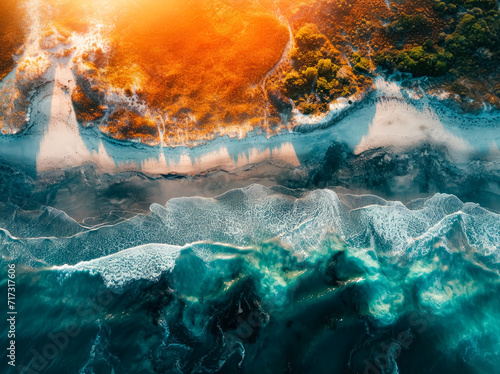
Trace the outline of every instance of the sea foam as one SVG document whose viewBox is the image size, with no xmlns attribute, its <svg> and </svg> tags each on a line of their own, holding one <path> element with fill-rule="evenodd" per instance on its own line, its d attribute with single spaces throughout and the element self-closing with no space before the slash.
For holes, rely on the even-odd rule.
<svg viewBox="0 0 500 374">
<path fill-rule="evenodd" d="M 82 271 L 101 275 L 104 281 L 107 286 L 116 287 L 122 286 L 134 280 L 143 279 L 151 281 L 157 281 L 162 273 L 172 269 L 175 265 L 175 261 L 179 256 L 181 248 L 177 246 L 164 245 L 160 244 L 149 244 L 132 248 L 107 256 L 88 261 L 80 262 L 73 266 L 65 265 L 53 268 L 63 272 L 70 273 L 76 271 Z"/>
<path fill-rule="evenodd" d="M 5 256 L 19 256 L 17 260 L 35 266 L 37 262 L 54 265 L 74 264 L 119 252 L 125 249 L 152 243 L 161 243 L 178 246 L 201 241 L 226 243 L 236 246 L 244 246 L 276 239 L 292 252 L 303 257 L 313 256 L 328 235 L 336 235 L 351 248 L 364 248 L 375 247 L 377 251 L 387 256 L 403 257 L 425 255 L 437 239 L 445 242 L 450 235 L 462 235 L 466 245 L 479 255 L 491 257 L 491 261 L 498 263 L 500 259 L 498 249 L 500 245 L 500 215 L 482 208 L 472 203 L 464 203 L 452 195 L 440 194 L 407 206 L 400 202 L 385 201 L 369 195 L 363 196 L 340 195 L 331 190 L 317 190 L 305 193 L 299 198 L 282 194 L 260 185 L 253 185 L 246 188 L 233 190 L 216 198 L 178 198 L 170 200 L 165 206 L 153 204 L 149 215 L 140 215 L 117 224 L 80 232 L 68 237 L 30 238 L 16 240 L 16 246 L 21 245 L 26 249 L 22 252 L 10 253 L 9 246 L 13 239 L 8 234 L 2 237 L 5 247 L 3 251 Z"/>
</svg>

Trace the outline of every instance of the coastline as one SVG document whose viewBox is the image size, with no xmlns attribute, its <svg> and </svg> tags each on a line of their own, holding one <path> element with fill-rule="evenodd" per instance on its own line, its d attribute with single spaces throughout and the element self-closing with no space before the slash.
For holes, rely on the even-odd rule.
<svg viewBox="0 0 500 374">
<path fill-rule="evenodd" d="M 500 138 L 491 126 L 500 120 L 500 111 L 469 114 L 455 112 L 436 98 L 424 95 L 416 100 L 412 99 L 409 91 L 401 88 L 398 83 L 377 78 L 374 89 L 359 98 L 350 98 L 352 105 L 342 100 L 321 118 L 310 118 L 310 122 L 299 124 L 287 132 L 283 131 L 270 135 L 259 129 L 248 132 L 242 139 L 225 135 L 217 135 L 211 140 L 201 140 L 197 145 L 155 146 L 129 141 L 116 140 L 100 132 L 98 128 L 86 128 L 79 125 L 76 121 L 68 93 L 59 83 L 65 72 L 56 70 L 54 81 L 45 87 L 33 105 L 30 123 L 21 134 L 0 136 L 0 159 L 6 163 L 23 165 L 41 172 L 93 163 L 105 172 L 122 171 L 140 171 L 150 174 L 176 174 L 196 175 L 218 167 L 225 170 L 232 170 L 264 161 L 281 162 L 297 168 L 314 152 L 318 156 L 323 155 L 330 144 L 340 139 L 358 154 L 369 149 L 380 148 L 409 149 L 419 142 L 441 145 L 456 150 L 455 157 L 467 157 L 468 153 L 483 154 L 500 147 Z M 386 126 L 399 111 L 408 119 L 389 131 Z M 421 125 L 415 124 L 414 118 L 420 118 Z M 474 128 L 482 128 L 480 133 Z M 423 128 L 428 122 L 428 129 Z"/>
</svg>

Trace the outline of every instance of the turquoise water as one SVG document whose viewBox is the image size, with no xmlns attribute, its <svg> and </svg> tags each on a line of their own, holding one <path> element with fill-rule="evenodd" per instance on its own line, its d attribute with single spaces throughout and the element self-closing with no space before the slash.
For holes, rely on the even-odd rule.
<svg viewBox="0 0 500 374">
<path fill-rule="evenodd" d="M 329 190 L 317 190 L 296 196 L 256 185 L 211 199 L 187 198 L 170 200 L 166 206 L 152 205 L 150 213 L 113 225 L 90 229 L 76 225 L 73 220 L 51 211 L 52 230 L 66 233 L 66 237 L 52 234 L 37 239 L 37 220 L 18 237 L 15 217 L 8 230 L 2 233 L 3 280 L 7 262 L 17 262 L 17 368 L 11 372 L 81 373 L 495 373 L 500 363 L 500 318 L 499 276 L 500 216 L 471 203 L 463 203 L 452 195 L 437 195 L 405 205 L 369 195 L 338 195 Z M 47 216 L 39 223 L 46 226 Z"/>
</svg>

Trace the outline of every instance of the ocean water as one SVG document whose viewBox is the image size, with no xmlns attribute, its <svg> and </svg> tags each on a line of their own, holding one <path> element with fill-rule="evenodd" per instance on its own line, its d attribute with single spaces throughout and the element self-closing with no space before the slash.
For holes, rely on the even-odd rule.
<svg viewBox="0 0 500 374">
<path fill-rule="evenodd" d="M 8 228 L 1 231 L 2 279 L 6 279 L 6 263 L 17 263 L 17 367 L 10 372 L 35 373 L 425 373 L 496 373 L 500 363 L 500 275 L 500 215 L 473 203 L 463 203 L 456 196 L 441 194 L 404 204 L 370 195 L 343 195 L 324 188 L 303 193 L 255 185 L 234 190 L 215 198 L 174 198 L 165 205 L 152 204 L 150 212 L 113 224 L 90 227 L 81 225 L 56 209 L 43 209 L 29 217 L 31 226 L 23 225 L 27 214 L 14 208 Z"/>
</svg>

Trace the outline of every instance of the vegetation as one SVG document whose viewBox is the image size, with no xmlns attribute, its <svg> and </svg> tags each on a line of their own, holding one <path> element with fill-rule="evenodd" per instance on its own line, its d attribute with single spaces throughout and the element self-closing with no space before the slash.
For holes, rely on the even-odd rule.
<svg viewBox="0 0 500 374">
<path fill-rule="evenodd" d="M 110 135 L 118 139 L 130 139 L 140 137 L 143 141 L 151 143 L 159 141 L 159 133 L 155 121 L 148 117 L 123 108 L 119 108 L 110 115 L 108 120 L 108 124 L 104 130 Z"/>
<path fill-rule="evenodd" d="M 103 117 L 105 113 L 105 108 L 99 103 L 102 102 L 102 98 L 94 94 L 93 97 L 86 94 L 82 89 L 80 85 L 78 85 L 72 94 L 72 100 L 76 115 L 78 121 L 82 123 L 90 122 L 95 121 Z"/>
<path fill-rule="evenodd" d="M 284 74 L 281 83 L 281 90 L 283 94 L 294 101 L 300 111 L 304 114 L 328 111 L 328 103 L 339 97 L 352 95 L 371 82 L 370 78 L 361 75 L 367 73 L 371 67 L 370 60 L 353 53 L 352 58 L 354 65 L 353 69 L 348 65 L 347 61 L 343 60 L 340 53 L 320 31 L 315 24 L 306 24 L 295 33 L 295 47 L 291 53 L 291 66 Z"/>
<path fill-rule="evenodd" d="M 444 76 L 449 83 L 446 88 L 461 96 L 475 96 L 481 100 L 486 100 L 496 105 L 500 104 L 497 90 L 493 88 L 497 85 L 500 78 L 500 14 L 497 0 L 436 0 L 433 7 L 444 21 L 443 30 L 438 37 L 430 38 L 419 45 L 406 44 L 398 49 L 385 48 L 375 54 L 374 61 L 377 65 L 390 70 L 398 70 L 411 73 L 416 76 Z M 424 18 L 415 16 L 401 15 L 387 27 L 387 32 L 398 36 L 405 35 L 412 30 L 420 29 L 425 32 Z M 483 81 L 491 81 L 482 83 L 474 89 L 470 87 L 473 83 L 464 85 L 464 82 L 473 77 L 476 82 Z M 490 95 L 497 95 L 496 99 Z"/>
<path fill-rule="evenodd" d="M 489 54 L 493 57 L 499 58 L 500 28 L 500 14 L 497 10 L 484 11 L 479 8 L 473 8 L 460 19 L 454 32 L 447 36 L 445 40 L 445 48 L 451 52 L 458 56 L 463 56 L 466 54 L 470 54 L 474 55 L 480 48 L 487 49 Z"/>
<path fill-rule="evenodd" d="M 381 52 L 376 55 L 374 60 L 377 64 L 386 68 L 396 68 L 401 71 L 412 73 L 417 76 L 439 76 L 447 73 L 449 62 L 453 60 L 453 55 L 443 48 L 436 48 L 432 40 L 428 39 L 423 45 L 399 51 L 395 50 Z"/>
<path fill-rule="evenodd" d="M 1 17 L 0 28 L 0 80 L 11 71 L 14 66 L 14 61 L 13 56 L 16 54 L 23 43 L 25 38 L 25 33 L 23 27 L 22 20 L 24 16 L 23 12 L 20 8 L 15 0 L 2 0 L 0 3 L 0 13 Z"/>
<path fill-rule="evenodd" d="M 388 28 L 390 32 L 395 33 L 406 35 L 413 32 L 418 32 L 420 33 L 429 28 L 428 22 L 426 18 L 423 14 L 411 14 L 401 13 L 397 19 L 389 24 Z"/>
<path fill-rule="evenodd" d="M 371 0 L 321 1 L 312 6 L 303 8 L 295 35 L 295 48 L 292 52 L 290 67 L 284 71 L 281 80 L 281 94 L 292 101 L 304 115 L 328 110 L 328 103 L 342 96 L 349 96 L 370 86 L 376 65 L 391 72 L 398 71 L 409 73 L 416 77 L 425 76 L 435 78 L 428 81 L 432 88 L 441 88 L 458 95 L 460 101 L 465 105 L 479 107 L 483 101 L 500 107 L 500 14 L 497 0 L 408 0 L 401 2 L 391 2 L 391 9 L 381 8 L 379 3 Z"/>
<path fill-rule="evenodd" d="M 500 14 L 498 8 L 497 0 L 449 0 L 447 1 L 437 1 L 433 7 L 447 20 L 447 33 L 441 34 L 440 40 L 435 41 L 428 39 L 422 46 L 404 48 L 400 50 L 382 50 L 375 57 L 375 61 L 378 65 L 388 68 L 396 68 L 419 76 L 423 75 L 438 76 L 447 74 L 450 70 L 459 75 L 476 71 L 484 63 L 491 64 L 500 57 L 499 49 L 500 45 Z M 439 46 L 434 46 L 436 41 Z M 406 17 L 404 22 L 408 23 Z"/>
</svg>

